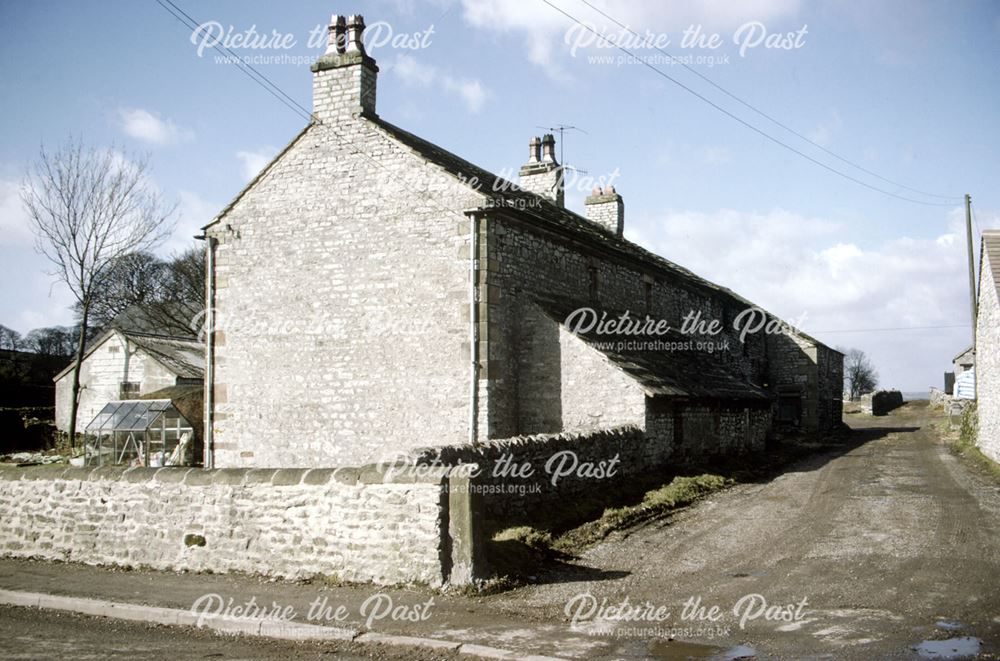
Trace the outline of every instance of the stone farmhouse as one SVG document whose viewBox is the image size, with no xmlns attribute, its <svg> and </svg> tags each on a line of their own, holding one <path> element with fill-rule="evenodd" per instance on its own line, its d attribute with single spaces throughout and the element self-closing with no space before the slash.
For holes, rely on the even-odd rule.
<svg viewBox="0 0 1000 661">
<path fill-rule="evenodd" d="M 84 357 L 80 377 L 81 386 L 76 428 L 82 432 L 86 426 L 109 401 L 132 399 L 172 386 L 202 384 L 204 372 L 204 345 L 199 341 L 153 334 L 128 331 L 113 328 L 105 332 L 92 342 Z M 55 376 L 55 423 L 60 432 L 68 430 L 71 408 L 73 362 Z"/>
<path fill-rule="evenodd" d="M 982 452 L 995 461 L 1000 462 L 1000 230 L 985 230 L 982 234 L 978 290 L 975 356 L 975 393 L 978 404 L 978 424 L 977 443 Z"/>
<path fill-rule="evenodd" d="M 389 584 L 419 581 L 435 586 L 472 584 L 490 573 L 490 532 L 502 527 L 539 524 L 531 517 L 607 497 L 619 487 L 663 482 L 689 461 L 760 450 L 771 433 L 833 430 L 841 420 L 842 355 L 727 290 L 624 239 L 624 199 L 610 186 L 592 191 L 584 217 L 565 208 L 562 172 L 551 134 L 531 140 L 517 186 L 380 118 L 376 112 L 377 65 L 362 46 L 363 19 L 335 17 L 328 50 L 313 67 L 314 119 L 205 229 L 208 280 L 205 352 L 168 339 L 110 332 L 87 354 L 85 397 L 119 398 L 123 389 L 144 391 L 205 373 L 204 467 L 0 467 L 0 554 L 12 556 L 190 571 L 238 571 L 293 578 L 315 576 Z M 504 457 L 539 470 L 512 478 L 488 470 Z M 569 453 L 589 470 L 549 470 L 552 459 Z M 684 320 L 720 324 L 716 333 L 691 333 Z M 80 422 L 97 406 L 86 400 Z"/>
<path fill-rule="evenodd" d="M 313 65 L 313 119 L 205 229 L 209 267 L 205 466 L 221 467 L 314 467 L 375 462 L 387 453 L 542 434 L 573 434 L 624 426 L 640 427 L 655 462 L 759 448 L 774 427 L 822 431 L 841 424 L 842 355 L 757 308 L 747 300 L 623 238 L 624 199 L 613 187 L 597 188 L 586 201 L 586 217 L 565 208 L 562 172 L 552 135 L 532 139 L 516 185 L 386 121 L 376 112 L 377 63 L 364 51 L 362 17 L 334 17 L 327 52 Z M 604 334 L 566 322 L 587 309 L 598 317 L 664 320 L 672 329 L 669 335 Z M 686 314 L 722 324 L 709 350 L 681 346 L 692 337 L 677 333 Z M 736 325 L 753 317 L 780 331 L 740 333 Z"/>
</svg>

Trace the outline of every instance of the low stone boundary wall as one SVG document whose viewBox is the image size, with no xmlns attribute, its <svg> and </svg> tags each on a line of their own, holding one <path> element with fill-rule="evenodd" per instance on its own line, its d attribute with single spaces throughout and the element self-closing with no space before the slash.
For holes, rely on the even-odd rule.
<svg viewBox="0 0 1000 661">
<path fill-rule="evenodd" d="M 946 393 L 945 391 L 935 387 L 931 387 L 929 391 L 929 406 L 932 408 L 942 407 L 946 412 L 948 410 L 953 400 L 953 396 Z"/>
<path fill-rule="evenodd" d="M 473 504 L 463 479 L 439 470 L 391 474 L 377 467 L 316 469 L 82 468 L 43 466 L 21 468 L 0 466 L 0 554 L 107 565 L 152 567 L 156 569 L 225 572 L 240 571 L 288 578 L 327 575 L 350 581 L 369 581 L 381 584 L 420 582 L 435 586 L 445 583 L 466 583 L 472 578 L 475 559 Z"/>
<path fill-rule="evenodd" d="M 416 452 L 416 463 L 438 466 L 455 466 L 461 464 L 476 464 L 479 470 L 471 481 L 481 496 L 483 511 L 491 522 L 519 523 L 526 514 L 546 504 L 565 500 L 596 489 L 606 488 L 616 482 L 649 470 L 658 463 L 655 445 L 645 438 L 643 430 L 630 426 L 592 432 L 531 435 L 490 441 L 473 446 L 466 444 L 426 448 Z"/>
<path fill-rule="evenodd" d="M 688 405 L 680 411 L 668 406 L 647 411 L 647 429 L 627 426 L 589 432 L 534 435 L 487 441 L 476 445 L 464 444 L 425 448 L 416 451 L 411 458 L 418 464 L 444 467 L 475 463 L 479 469 L 472 482 L 481 498 L 480 506 L 487 519 L 486 528 L 491 531 L 512 525 L 531 524 L 549 517 L 553 508 L 565 508 L 582 497 L 590 501 L 612 498 L 622 488 L 651 483 L 689 465 L 715 457 L 732 457 L 763 449 L 770 421 L 770 410 L 766 408 L 731 408 Z"/>
</svg>

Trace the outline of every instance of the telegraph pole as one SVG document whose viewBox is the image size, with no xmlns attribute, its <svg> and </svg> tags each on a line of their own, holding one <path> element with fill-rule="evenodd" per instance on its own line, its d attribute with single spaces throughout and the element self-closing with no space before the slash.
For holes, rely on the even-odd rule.
<svg viewBox="0 0 1000 661">
<path fill-rule="evenodd" d="M 976 350 L 977 306 L 976 286 L 971 213 L 971 198 L 969 194 L 965 194 L 964 198 L 965 204 L 967 244 L 970 296 L 972 329 L 972 350 L 974 362 L 974 368 L 977 367 Z M 977 370 L 974 369 L 973 373 L 975 385 L 977 382 Z"/>
<path fill-rule="evenodd" d="M 973 345 L 975 348 L 975 332 L 977 321 L 977 310 L 976 289 L 973 244 L 971 213 L 971 198 L 969 194 L 965 194 L 966 227 L 969 277 L 971 312 L 971 316 L 973 332 Z"/>
</svg>

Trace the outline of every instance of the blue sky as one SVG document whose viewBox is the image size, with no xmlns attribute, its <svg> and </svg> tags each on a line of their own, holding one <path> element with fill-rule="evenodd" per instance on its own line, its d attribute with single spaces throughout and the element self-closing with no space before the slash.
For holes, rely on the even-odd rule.
<svg viewBox="0 0 1000 661">
<path fill-rule="evenodd" d="M 335 13 L 362 13 L 386 35 L 411 37 L 422 48 L 372 48 L 379 65 L 379 115 L 494 171 L 516 169 L 525 160 L 529 138 L 558 123 L 581 128 L 565 133 L 565 160 L 595 177 L 613 175 L 626 204 L 626 236 L 784 316 L 831 345 L 863 348 L 873 357 L 885 386 L 917 391 L 938 383 L 951 358 L 970 342 L 967 328 L 883 332 L 868 329 L 957 325 L 969 323 L 961 208 L 917 205 L 874 192 L 815 166 L 726 117 L 641 64 L 608 62 L 618 50 L 572 46 L 571 22 L 540 0 L 464 0 L 290 3 L 174 0 L 193 18 L 239 32 L 291 35 L 291 48 L 234 48 L 239 55 L 312 58 L 322 52 L 308 47 L 309 33 Z M 827 148 L 874 172 L 917 189 L 949 195 L 972 194 L 979 228 L 1000 226 L 1000 129 L 995 119 L 1000 100 L 1000 5 L 990 2 L 941 3 L 894 1 L 866 3 L 782 0 L 619 3 L 589 1 L 637 31 L 663 35 L 670 53 L 702 59 L 693 69 Z M 0 57 L 7 65 L 0 77 L 0 323 L 22 332 L 44 325 L 70 322 L 69 296 L 46 272 L 46 262 L 34 252 L 17 196 L 18 180 L 41 143 L 57 145 L 73 134 L 91 144 L 149 153 L 156 185 L 178 205 L 178 227 L 164 254 L 192 245 L 191 236 L 234 196 L 258 168 L 302 127 L 304 121 L 207 48 L 200 56 L 191 32 L 152 0 L 111 2 L 0 2 Z M 661 63 L 657 67 L 767 132 L 827 163 L 879 187 L 911 195 L 833 159 L 735 103 L 680 66 Z M 306 108 L 312 104 L 309 65 L 264 60 L 255 66 Z M 771 34 L 803 32 L 798 49 L 739 48 L 733 37 L 751 21 Z M 549 0 L 605 34 L 618 35 L 621 30 L 578 0 Z M 694 24 L 722 40 L 718 49 L 680 47 L 684 31 Z M 580 211 L 589 184 L 568 193 L 568 205 Z M 638 48 L 640 56 L 661 56 L 655 49 Z"/>
</svg>

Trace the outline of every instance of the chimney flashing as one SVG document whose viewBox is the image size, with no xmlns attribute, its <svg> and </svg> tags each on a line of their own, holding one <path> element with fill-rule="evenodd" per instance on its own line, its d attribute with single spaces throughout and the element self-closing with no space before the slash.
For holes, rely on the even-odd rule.
<svg viewBox="0 0 1000 661">
<path fill-rule="evenodd" d="M 350 51 L 342 53 L 334 52 L 325 54 L 316 60 L 311 66 L 312 72 L 316 73 L 322 71 L 356 65 L 361 65 L 367 67 L 374 73 L 378 73 L 379 69 L 374 59 L 362 51 Z"/>
</svg>

